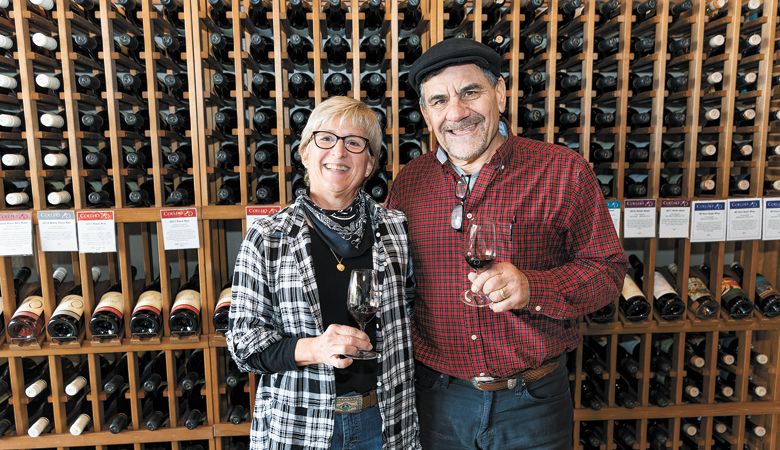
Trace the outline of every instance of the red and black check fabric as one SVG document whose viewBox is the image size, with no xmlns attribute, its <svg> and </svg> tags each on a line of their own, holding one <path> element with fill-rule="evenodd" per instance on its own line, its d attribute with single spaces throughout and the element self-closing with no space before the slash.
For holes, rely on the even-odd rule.
<svg viewBox="0 0 780 450">
<path fill-rule="evenodd" d="M 442 164 L 433 153 L 426 154 L 407 165 L 394 182 L 386 206 L 403 211 L 407 217 L 417 282 L 417 295 L 413 320 L 413 335 L 416 359 L 436 370 L 460 378 L 479 376 L 509 377 L 574 348 L 580 341 L 576 319 L 614 300 L 619 295 L 626 269 L 626 260 L 592 170 L 582 157 L 566 148 L 524 138 L 510 137 L 480 171 L 476 183 L 466 199 L 464 226 L 471 219 L 491 220 L 498 225 L 499 240 L 497 261 L 509 261 L 525 273 L 530 283 L 530 301 L 526 309 L 495 314 L 491 309 L 468 307 L 458 299 L 471 284 L 466 277 L 470 269 L 461 254 L 463 234 L 450 228 L 450 213 L 459 202 L 455 195 L 456 173 L 449 163 Z"/>
</svg>

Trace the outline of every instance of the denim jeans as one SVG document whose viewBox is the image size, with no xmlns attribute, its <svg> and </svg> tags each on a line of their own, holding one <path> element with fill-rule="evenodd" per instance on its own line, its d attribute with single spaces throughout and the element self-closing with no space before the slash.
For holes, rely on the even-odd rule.
<svg viewBox="0 0 780 450">
<path fill-rule="evenodd" d="M 441 374 L 418 363 L 416 369 L 416 389 L 421 441 L 424 450 L 445 450 L 468 449 L 493 450 L 569 450 L 572 446 L 573 411 L 566 365 L 562 357 L 562 363 L 553 373 L 533 383 L 523 383 L 520 376 L 515 389 L 490 392 L 479 391 L 468 382 Z"/>
<path fill-rule="evenodd" d="M 331 443 L 331 450 L 381 450 L 383 445 L 382 432 L 382 419 L 377 405 L 359 412 L 351 413 L 335 413 L 334 433 Z"/>
</svg>

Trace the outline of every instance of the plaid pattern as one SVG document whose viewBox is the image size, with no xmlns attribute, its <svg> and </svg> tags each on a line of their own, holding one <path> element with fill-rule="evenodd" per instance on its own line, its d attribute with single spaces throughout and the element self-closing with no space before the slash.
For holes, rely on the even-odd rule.
<svg viewBox="0 0 780 450">
<path fill-rule="evenodd" d="M 464 234 L 450 228 L 450 213 L 459 202 L 455 195 L 456 173 L 450 164 L 438 161 L 434 153 L 426 154 L 407 165 L 394 182 L 386 206 L 403 211 L 407 217 L 419 297 L 416 302 L 412 327 L 416 359 L 436 370 L 460 378 L 479 376 L 510 377 L 525 369 L 537 367 L 546 361 L 576 347 L 580 339 L 576 322 L 578 318 L 616 299 L 619 294 L 625 272 L 626 260 L 592 170 L 584 159 L 569 149 L 519 137 L 510 137 L 480 171 L 473 189 L 466 199 L 466 223 L 471 218 L 486 218 L 498 224 L 498 261 L 508 261 L 523 271 L 530 283 L 530 301 L 526 309 L 496 314 L 488 308 L 475 308 L 464 305 L 458 299 L 470 285 L 467 275 L 470 269 L 460 252 Z"/>
<path fill-rule="evenodd" d="M 252 364 L 252 356 L 285 337 L 314 337 L 324 332 L 310 248 L 310 230 L 305 223 L 303 205 L 295 203 L 272 216 L 257 222 L 250 228 L 240 249 L 235 268 L 229 330 L 226 334 L 228 348 L 240 371 L 259 372 Z M 383 300 L 377 317 L 381 327 L 377 332 L 375 347 L 381 353 L 377 387 L 380 411 L 383 418 L 383 438 L 387 449 L 419 449 L 418 429 L 413 386 L 414 362 L 411 348 L 410 311 L 412 297 L 406 291 L 411 282 L 411 269 L 404 215 L 397 211 L 389 211 L 371 201 L 371 221 L 376 238 L 373 247 L 373 263 L 383 283 Z M 333 432 L 336 393 L 333 367 L 320 364 L 278 373 L 260 373 L 250 436 L 252 449 L 328 449 Z"/>
</svg>

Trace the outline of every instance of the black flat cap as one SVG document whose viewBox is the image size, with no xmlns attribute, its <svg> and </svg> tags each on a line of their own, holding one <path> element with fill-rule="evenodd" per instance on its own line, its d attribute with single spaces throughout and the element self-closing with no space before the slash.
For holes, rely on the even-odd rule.
<svg viewBox="0 0 780 450">
<path fill-rule="evenodd" d="M 418 93 L 423 79 L 430 73 L 451 66 L 473 64 L 490 71 L 497 76 L 501 76 L 501 56 L 488 46 L 467 38 L 451 38 L 440 42 L 430 48 L 412 64 L 409 70 L 409 81 Z"/>
</svg>

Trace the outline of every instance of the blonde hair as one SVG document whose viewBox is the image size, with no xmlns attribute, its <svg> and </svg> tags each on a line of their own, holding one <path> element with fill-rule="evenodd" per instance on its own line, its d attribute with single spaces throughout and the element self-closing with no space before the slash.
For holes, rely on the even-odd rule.
<svg viewBox="0 0 780 450">
<path fill-rule="evenodd" d="M 355 126 L 365 131 L 369 147 L 369 155 L 373 162 L 376 170 L 376 163 L 378 162 L 382 146 L 383 131 L 375 112 L 365 103 L 350 97 L 338 96 L 329 98 L 318 105 L 312 112 L 302 133 L 299 151 L 305 150 L 313 137 L 313 133 L 319 130 L 324 123 L 334 119 L 338 121 L 337 125 L 341 127 L 347 125 Z"/>
</svg>

